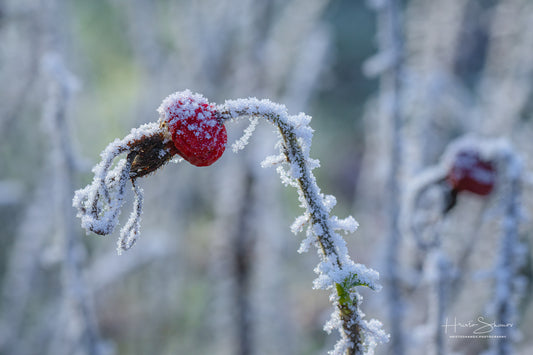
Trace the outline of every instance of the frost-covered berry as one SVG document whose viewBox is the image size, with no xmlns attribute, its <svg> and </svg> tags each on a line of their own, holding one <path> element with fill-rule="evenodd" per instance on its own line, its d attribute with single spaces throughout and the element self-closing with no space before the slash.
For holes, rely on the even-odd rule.
<svg viewBox="0 0 533 355">
<path fill-rule="evenodd" d="M 452 167 L 447 176 L 447 180 L 451 185 L 453 190 L 457 192 L 468 191 L 475 194 L 484 196 L 490 194 L 494 186 L 496 178 L 496 171 L 492 162 L 483 160 L 475 150 L 465 150 L 457 153 L 454 159 Z"/>
<path fill-rule="evenodd" d="M 194 94 L 188 90 L 175 93 L 166 98 L 158 109 L 162 122 L 166 125 L 171 135 L 172 140 L 176 149 L 181 156 L 195 166 L 207 166 L 212 164 L 221 157 L 224 151 L 227 143 L 227 135 L 225 127 L 216 110 L 214 105 L 209 103 L 206 98 L 199 94 Z"/>
</svg>

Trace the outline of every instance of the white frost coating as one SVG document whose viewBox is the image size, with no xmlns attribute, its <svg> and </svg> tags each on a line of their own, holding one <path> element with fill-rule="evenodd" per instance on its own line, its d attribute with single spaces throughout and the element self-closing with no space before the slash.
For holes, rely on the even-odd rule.
<svg viewBox="0 0 533 355">
<path fill-rule="evenodd" d="M 299 187 L 298 182 L 297 180 L 293 178 L 291 174 L 281 165 L 276 168 L 276 170 L 280 176 L 280 178 L 282 182 L 285 186 L 291 186 L 297 188 Z"/>
<path fill-rule="evenodd" d="M 309 251 L 309 247 L 314 244 L 316 240 L 316 236 L 315 236 L 311 227 L 311 225 L 309 225 L 307 230 L 306 233 L 306 238 L 303 239 L 301 243 L 297 252 L 301 254 Z"/>
<path fill-rule="evenodd" d="M 382 287 L 378 282 L 380 273 L 363 265 L 349 260 L 343 265 L 343 269 L 339 269 L 335 264 L 333 264 L 328 260 L 324 260 L 319 263 L 315 269 L 315 271 L 319 276 L 313 281 L 313 289 L 322 289 L 327 290 L 332 288 L 337 283 L 342 283 L 348 280 L 352 280 L 356 283 L 367 286 L 375 291 L 379 291 Z"/>
<path fill-rule="evenodd" d="M 209 105 L 208 101 L 202 94 L 193 93 L 189 90 L 178 92 L 176 92 L 165 98 L 157 110 L 161 120 L 172 124 L 174 120 L 179 119 L 182 117 L 189 117 L 195 115 L 195 112 L 202 104 Z M 179 105 L 175 105 L 178 101 Z"/>
<path fill-rule="evenodd" d="M 287 160 L 285 156 L 281 154 L 277 154 L 279 155 L 275 155 L 267 156 L 261 163 L 261 167 L 266 168 L 275 166 L 285 162 L 287 162 Z"/>
<path fill-rule="evenodd" d="M 326 195 L 324 198 L 324 205 L 327 211 L 330 212 L 336 206 L 337 202 L 336 197 L 332 195 Z"/>
<path fill-rule="evenodd" d="M 93 169 L 95 173 L 95 177 L 92 184 L 75 192 L 73 200 L 73 206 L 77 208 L 78 212 L 77 216 L 81 218 L 81 226 L 88 231 L 94 231 L 95 233 L 104 235 L 112 233 L 118 221 L 125 191 L 125 185 L 129 176 L 131 164 L 127 164 L 126 160 L 122 159 L 113 170 L 109 173 L 108 178 L 104 177 L 102 173 L 107 173 L 109 166 L 103 165 L 104 161 Z"/>
<path fill-rule="evenodd" d="M 335 197 L 322 194 L 311 171 L 320 166 L 319 160 L 309 158 L 313 134 L 313 130 L 309 125 L 311 118 L 303 113 L 296 115 L 289 115 L 285 107 L 267 100 L 259 100 L 255 97 L 246 99 L 230 100 L 216 107 L 224 120 L 235 120 L 242 117 L 264 118 L 279 127 L 280 141 L 276 145 L 280 154 L 268 157 L 261 163 L 263 167 L 275 166 L 283 184 L 297 187 L 300 205 L 307 211 L 295 220 L 291 226 L 291 232 L 296 233 L 303 231 L 306 225 L 306 238 L 302 241 L 298 253 L 306 252 L 311 245 L 315 245 L 321 260 L 315 269 L 318 276 L 313 283 L 313 288 L 331 290 L 331 299 L 335 308 L 331 320 L 327 325 L 326 330 L 337 329 L 342 336 L 331 354 L 342 354 L 348 349 L 371 354 L 376 344 L 388 341 L 388 337 L 381 327 L 381 323 L 374 320 L 368 322 L 363 319 L 364 315 L 359 309 L 361 297 L 354 287 L 364 285 L 376 290 L 380 289 L 378 272 L 360 264 L 354 263 L 349 257 L 346 243 L 340 234 L 336 232 L 353 233 L 359 225 L 351 215 L 343 220 L 329 214 L 336 203 Z M 248 140 L 252 128 L 245 130 L 244 143 Z M 243 145 L 239 140 L 237 146 L 239 150 Z M 337 292 L 342 292 L 344 296 L 340 296 Z"/>
<path fill-rule="evenodd" d="M 133 188 L 135 195 L 134 203 L 134 207 L 127 222 L 121 230 L 120 233 L 120 237 L 118 241 L 117 249 L 119 256 L 123 250 L 127 250 L 131 248 L 135 243 L 137 239 L 140 234 L 140 226 L 142 211 L 143 202 L 144 200 L 143 189 L 138 186 L 137 184 L 132 182 Z"/>
<path fill-rule="evenodd" d="M 220 137 L 216 133 L 213 137 L 213 132 L 220 132 L 224 128 L 219 125 L 219 119 L 214 110 L 215 108 L 214 104 L 210 104 L 206 98 L 200 94 L 193 93 L 189 90 L 176 92 L 165 98 L 157 110 L 160 117 L 158 122 L 162 125 L 167 125 L 173 134 L 173 139 L 186 133 L 179 128 L 187 127 L 187 134 L 193 133 L 198 139 L 197 144 L 202 144 L 194 149 L 199 149 L 212 150 Z M 213 127 L 220 126 L 213 131 Z"/>
<path fill-rule="evenodd" d="M 341 230 L 345 232 L 346 233 L 352 233 L 356 231 L 359 225 L 357 221 L 351 216 L 348 216 L 348 217 L 344 219 L 340 219 L 336 216 L 332 216 L 329 220 L 330 227 L 334 230 Z"/>
<path fill-rule="evenodd" d="M 248 143 L 250 138 L 255 130 L 258 123 L 259 123 L 259 119 L 256 117 L 250 117 L 250 123 L 248 127 L 244 130 L 244 132 L 243 136 L 234 143 L 232 145 L 232 149 L 234 152 L 238 152 L 240 150 L 244 149 L 245 147 Z"/>
<path fill-rule="evenodd" d="M 375 319 L 372 319 L 368 321 L 363 320 L 363 324 L 367 333 L 372 335 L 365 338 L 366 354 L 373 355 L 375 347 L 379 344 L 388 342 L 389 336 L 383 329 L 383 324 L 379 321 Z"/>
<path fill-rule="evenodd" d="M 310 218 L 310 217 L 307 213 L 303 215 L 298 217 L 297 217 L 293 223 L 290 228 L 293 233 L 296 234 L 302 231 L 303 231 L 303 227 L 309 222 Z"/>
<path fill-rule="evenodd" d="M 361 311 L 359 315 L 361 319 L 360 325 L 363 328 L 367 335 L 364 339 L 362 346 L 366 355 L 373 355 L 375 349 L 378 344 L 389 342 L 389 337 L 387 333 L 382 330 L 383 324 L 377 320 L 373 319 L 369 321 L 363 320 L 364 315 Z M 344 355 L 346 352 L 352 345 L 348 339 L 343 338 L 336 343 L 334 349 L 328 352 L 329 355 Z M 336 311 L 325 325 L 324 329 L 329 335 L 333 329 L 338 329 L 341 323 L 341 319 Z"/>
</svg>

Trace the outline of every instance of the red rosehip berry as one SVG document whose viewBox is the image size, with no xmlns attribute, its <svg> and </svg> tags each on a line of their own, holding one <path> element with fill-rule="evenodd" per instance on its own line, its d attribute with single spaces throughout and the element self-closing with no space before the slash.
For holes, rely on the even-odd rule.
<svg viewBox="0 0 533 355">
<path fill-rule="evenodd" d="M 455 158 L 446 180 L 451 184 L 453 190 L 457 192 L 466 191 L 483 196 L 489 195 L 494 186 L 496 178 L 496 171 L 493 162 L 482 160 L 477 152 L 472 150 L 459 151 Z"/>
<path fill-rule="evenodd" d="M 158 110 L 170 133 L 175 147 L 181 156 L 195 166 L 207 166 L 212 164 L 221 157 L 224 151 L 227 143 L 227 135 L 225 127 L 216 110 L 215 106 L 211 104 L 201 95 L 192 93 L 188 90 L 170 95 L 164 100 Z"/>
</svg>

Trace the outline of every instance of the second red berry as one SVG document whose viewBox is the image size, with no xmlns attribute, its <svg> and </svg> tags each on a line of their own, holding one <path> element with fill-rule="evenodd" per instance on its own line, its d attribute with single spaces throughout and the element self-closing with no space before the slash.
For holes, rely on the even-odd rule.
<svg viewBox="0 0 533 355">
<path fill-rule="evenodd" d="M 455 191 L 459 192 L 464 191 L 468 191 L 475 194 L 484 196 L 490 194 L 494 186 L 496 178 L 496 171 L 492 162 L 481 159 L 477 151 L 469 150 L 465 150 L 459 152 L 455 157 L 452 167 L 447 176 L 447 180 Z"/>
</svg>

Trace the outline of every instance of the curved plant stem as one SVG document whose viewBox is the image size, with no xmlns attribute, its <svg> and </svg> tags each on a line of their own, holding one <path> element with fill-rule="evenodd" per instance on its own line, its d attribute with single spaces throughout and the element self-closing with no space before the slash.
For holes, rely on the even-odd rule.
<svg viewBox="0 0 533 355">
<path fill-rule="evenodd" d="M 301 204 L 306 210 L 304 217 L 311 231 L 322 262 L 315 270 L 320 276 L 315 282 L 315 288 L 333 289 L 332 299 L 336 310 L 332 316 L 332 325 L 326 325 L 326 329 L 337 328 L 342 337 L 331 354 L 363 354 L 366 350 L 387 339 L 384 333 L 379 329 L 379 322 L 374 321 L 377 326 L 370 329 L 367 322 L 363 320 L 364 314 L 359 310 L 360 298 L 354 286 L 365 286 L 375 289 L 380 289 L 376 281 L 379 276 L 376 272 L 353 262 L 348 255 L 345 241 L 334 229 L 341 229 L 351 232 L 350 227 L 335 227 L 331 216 L 326 198 L 320 191 L 312 171 L 318 165 L 309 158 L 309 151 L 311 144 L 312 130 L 307 124 L 311 118 L 302 114 L 289 117 L 284 106 L 273 104 L 269 100 L 250 99 L 230 100 L 217 108 L 223 119 L 237 119 L 243 117 L 257 117 L 264 118 L 279 128 L 281 154 L 275 160 L 288 164 L 287 170 L 280 172 L 283 182 L 297 188 Z M 350 221 L 356 226 L 356 222 L 352 218 Z"/>
</svg>

